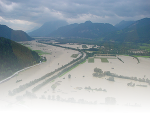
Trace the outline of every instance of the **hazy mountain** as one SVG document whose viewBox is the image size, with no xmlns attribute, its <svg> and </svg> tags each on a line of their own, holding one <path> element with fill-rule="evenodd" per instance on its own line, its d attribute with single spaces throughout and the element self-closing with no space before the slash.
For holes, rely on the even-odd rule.
<svg viewBox="0 0 150 113">
<path fill-rule="evenodd" d="M 134 23 L 127 27 L 122 30 L 117 31 L 109 34 L 109 35 L 106 36 L 105 40 L 121 41 L 122 42 L 142 42 L 140 43 L 150 42 L 150 18 L 146 18 L 139 20 L 134 22 Z"/>
<path fill-rule="evenodd" d="M 119 23 L 114 26 L 119 29 L 120 30 L 121 30 L 129 26 L 135 22 L 136 21 L 124 21 L 124 20 Z"/>
<path fill-rule="evenodd" d="M 65 26 L 60 28 L 48 35 L 48 36 L 53 37 L 76 37 L 91 38 L 103 38 L 106 34 L 117 30 L 113 25 L 106 23 L 93 23 L 90 21 L 86 21 L 85 23 L 77 24 L 73 24 Z"/>
<path fill-rule="evenodd" d="M 40 60 L 40 56 L 35 52 L 30 50 L 26 47 L 16 42 L 12 41 L 9 39 L 4 38 L 0 37 L 0 80 L 1 80 L 11 75 L 15 72 L 21 69 L 29 66 L 35 64 L 33 63 L 38 63 Z"/>
<path fill-rule="evenodd" d="M 5 25 L 0 25 L 0 37 L 4 37 L 8 39 L 10 39 L 14 41 L 29 41 L 34 39 L 32 38 L 25 33 L 24 31 L 18 30 L 14 30 L 10 28 Z"/>
<path fill-rule="evenodd" d="M 78 26 L 78 24 L 76 22 L 75 24 L 71 24 L 66 26 L 61 27 L 49 34 L 47 36 L 51 37 L 51 36 L 55 37 L 59 37 L 64 36 L 68 33 L 70 32 L 67 32 L 74 28 Z"/>
<path fill-rule="evenodd" d="M 56 20 L 58 21 L 52 21 L 44 23 L 39 29 L 33 31 L 28 33 L 30 35 L 28 36 L 37 37 L 45 37 L 46 36 L 55 30 L 56 30 L 60 27 L 67 25 L 69 24 L 65 21 L 61 20 Z"/>
</svg>

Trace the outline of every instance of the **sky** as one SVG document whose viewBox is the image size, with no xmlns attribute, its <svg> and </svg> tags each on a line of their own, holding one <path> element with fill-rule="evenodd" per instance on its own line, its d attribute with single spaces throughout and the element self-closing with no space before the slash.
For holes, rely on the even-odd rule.
<svg viewBox="0 0 150 113">
<path fill-rule="evenodd" d="M 134 20 L 138 20 L 144 18 L 150 18 L 150 0 L 0 0 L 0 24 L 5 25 L 15 30 L 21 30 L 26 31 L 34 29 L 39 27 L 46 22 L 51 21 L 58 20 L 62 20 L 66 21 L 70 24 L 75 23 L 83 23 L 90 20 L 94 23 L 109 23 L 113 25 L 117 24 L 118 23 L 123 20 L 127 21 Z"/>
</svg>

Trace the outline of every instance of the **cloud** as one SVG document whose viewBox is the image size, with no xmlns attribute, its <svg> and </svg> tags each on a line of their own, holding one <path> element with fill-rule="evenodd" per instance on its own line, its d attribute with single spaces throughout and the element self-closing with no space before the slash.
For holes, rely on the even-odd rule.
<svg viewBox="0 0 150 113">
<path fill-rule="evenodd" d="M 36 27 L 40 27 L 41 25 L 36 23 L 23 20 L 18 20 L 16 19 L 12 20 L 10 19 L 8 20 L 0 16 L 0 23 L 3 23 L 4 25 L 8 25 L 8 27 L 13 28 L 15 30 L 21 30 L 26 31 L 30 29 L 32 29 Z"/>
<path fill-rule="evenodd" d="M 0 0 L 0 16 L 8 20 L 15 20 L 27 21 L 33 23 L 38 23 L 36 24 L 41 25 L 44 23 L 48 21 L 55 20 L 65 20 L 70 23 L 79 23 L 83 22 L 87 20 L 91 20 L 92 22 L 107 23 L 115 24 L 123 20 L 137 20 L 146 17 L 150 17 L 150 4 L 149 0 L 97 0 L 4 0 L 6 1 Z"/>
</svg>

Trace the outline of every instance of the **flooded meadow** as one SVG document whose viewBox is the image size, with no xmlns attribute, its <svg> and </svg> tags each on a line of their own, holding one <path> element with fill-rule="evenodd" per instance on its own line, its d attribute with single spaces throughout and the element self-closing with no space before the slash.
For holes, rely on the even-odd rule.
<svg viewBox="0 0 150 113">
<path fill-rule="evenodd" d="M 120 55 L 116 57 L 121 58 L 124 63 L 116 58 L 110 58 L 112 57 L 107 58 L 109 62 L 105 63 L 101 62 L 101 59 L 97 58 L 94 59 L 94 63 L 88 63 L 88 59 L 85 63 L 77 65 L 78 66 L 61 77 L 56 78 L 54 82 L 50 82 L 34 93 L 39 97 L 42 95 L 46 96 L 47 99 L 48 95 L 55 95 L 55 96 L 59 95 L 63 98 L 69 98 L 73 97 L 77 102 L 80 98 L 89 101 L 96 101 L 99 103 L 105 103 L 105 97 L 115 97 L 117 101 L 117 105 L 103 105 L 99 104 L 95 105 L 80 104 L 74 103 L 59 102 L 45 99 L 29 99 L 25 98 L 24 100 L 26 105 L 27 105 L 33 110 L 29 110 L 23 107 L 16 105 L 12 105 L 15 107 L 9 113 L 20 113 L 20 111 L 23 113 L 39 113 L 43 112 L 48 113 L 48 112 L 57 113 L 90 113 L 92 112 L 97 113 L 105 113 L 105 110 L 109 109 L 114 111 L 114 113 L 121 113 L 125 112 L 132 113 L 148 113 L 150 110 L 150 87 L 147 83 L 143 82 L 136 81 L 118 78 L 114 77 L 115 82 L 109 81 L 107 80 L 108 76 L 103 77 L 101 78 L 93 77 L 94 69 L 95 67 L 102 69 L 102 71 L 109 71 L 116 74 L 125 76 L 141 78 L 150 78 L 150 58 L 139 58 L 140 62 L 138 64 L 137 60 L 132 57 Z M 61 66 L 66 64 L 73 60 L 72 54 L 79 54 L 78 51 L 66 49 L 49 45 L 37 43 L 36 41 L 32 41 L 26 46 L 34 50 L 39 50 L 43 51 L 49 54 L 42 55 L 47 58 L 47 62 L 42 63 L 39 65 L 22 72 L 17 76 L 4 83 L 0 84 L 0 98 L 6 99 L 8 100 L 15 101 L 15 97 L 18 95 L 22 95 L 26 92 L 24 91 L 12 97 L 8 96 L 8 91 L 18 87 L 30 81 L 38 78 L 56 69 Z M 107 92 L 102 91 L 90 90 L 85 90 L 84 88 L 89 86 L 92 88 L 99 88 L 106 89 Z M 132 82 L 136 84 L 148 85 L 145 87 L 141 87 L 137 86 L 133 87 L 127 86 L 127 83 Z M 125 106 L 123 105 L 127 103 L 133 104 L 137 103 L 142 105 L 142 107 L 137 107 Z M 77 47 L 81 48 L 81 45 L 64 45 L 64 46 L 77 48 Z M 51 87 L 55 83 L 59 83 L 54 92 Z M 29 91 L 38 84 L 42 82 L 41 81 L 25 90 Z M 7 103 L 0 100 L 0 105 L 6 105 Z M 22 79 L 22 82 L 16 83 L 16 79 Z M 68 78 L 69 73 L 71 76 L 71 78 Z M 77 87 L 81 87 L 80 91 Z M 91 45 L 87 47 L 92 47 Z"/>
</svg>

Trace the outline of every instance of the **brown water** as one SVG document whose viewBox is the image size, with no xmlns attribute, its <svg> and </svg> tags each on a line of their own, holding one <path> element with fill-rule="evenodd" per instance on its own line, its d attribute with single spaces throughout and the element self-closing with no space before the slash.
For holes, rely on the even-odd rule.
<svg viewBox="0 0 150 113">
<path fill-rule="evenodd" d="M 30 99 L 25 99 L 26 103 L 32 110 L 28 110 L 25 108 L 15 105 L 14 109 L 9 112 L 12 113 L 21 113 L 19 112 L 25 113 L 29 112 L 33 113 L 42 113 L 40 112 L 49 113 L 49 112 L 56 113 L 71 113 L 69 112 L 75 113 L 79 112 L 80 113 L 92 113 L 90 112 L 99 113 L 104 113 L 107 108 L 114 110 L 114 113 L 121 113 L 125 112 L 134 113 L 148 113 L 150 110 L 150 89 L 149 84 L 147 88 L 135 86 L 136 87 L 128 87 L 126 84 L 132 80 L 127 80 L 123 79 L 115 78 L 115 82 L 111 82 L 106 80 L 107 77 L 103 78 L 96 78 L 92 76 L 93 71 L 95 67 L 101 68 L 104 71 L 109 71 L 115 73 L 119 75 L 130 76 L 135 76 L 143 78 L 145 74 L 147 76 L 145 77 L 150 79 L 150 60 L 143 58 L 139 58 L 141 63 L 137 64 L 137 60 L 127 56 L 118 56 L 126 63 L 123 63 L 117 59 L 108 59 L 110 63 L 101 63 L 101 59 L 95 59 L 95 63 L 90 63 L 86 62 L 80 65 L 60 78 L 58 78 L 52 83 L 46 85 L 35 93 L 38 97 L 45 93 L 43 92 L 46 91 L 48 92 L 44 95 L 47 97 L 49 95 L 59 95 L 64 98 L 73 97 L 77 100 L 83 97 L 85 100 L 92 101 L 105 102 L 105 97 L 115 97 L 118 105 L 86 105 L 67 103 L 45 100 L 36 99 L 31 101 Z M 76 53 L 76 51 L 68 50 L 61 48 L 51 46 L 47 46 L 45 47 L 41 48 L 40 46 L 41 50 L 47 48 L 47 52 L 53 51 L 51 55 L 46 55 L 48 61 L 38 66 L 32 68 L 20 73 L 17 79 L 23 79 L 23 81 L 16 84 L 16 78 L 14 78 L 5 83 L 0 84 L 0 90 L 1 88 L 0 97 L 5 98 L 9 100 L 15 100 L 15 97 L 6 97 L 9 89 L 13 89 L 24 83 L 28 82 L 33 79 L 38 78 L 49 72 L 59 67 L 58 62 L 62 65 L 66 64 L 72 60 L 71 55 Z M 103 92 L 91 91 L 89 92 L 83 89 L 86 86 L 91 86 L 91 88 L 99 88 L 106 89 L 108 92 Z M 128 103 L 132 104 L 137 103 L 143 106 L 139 108 L 122 106 L 122 105 Z M 58 81 L 62 81 L 59 86 L 58 85 L 54 93 L 52 92 L 51 85 Z M 73 89 L 77 87 L 83 87 L 82 90 Z M 143 84 L 147 85 L 146 83 L 142 83 L 133 81 L 136 84 Z M 68 74 L 71 74 L 71 79 L 68 79 Z M 34 45 L 32 45 L 33 48 L 39 50 Z M 26 89 L 30 90 L 35 86 L 31 86 L 33 87 Z M 18 95 L 24 94 L 23 92 Z M 115 69 L 110 69 L 113 67 Z M 63 92 L 68 94 L 61 93 Z M 56 57 L 52 56 L 56 55 Z M 0 104 L 2 104 L 1 100 Z M 62 78 L 65 77 L 65 79 Z"/>
</svg>

